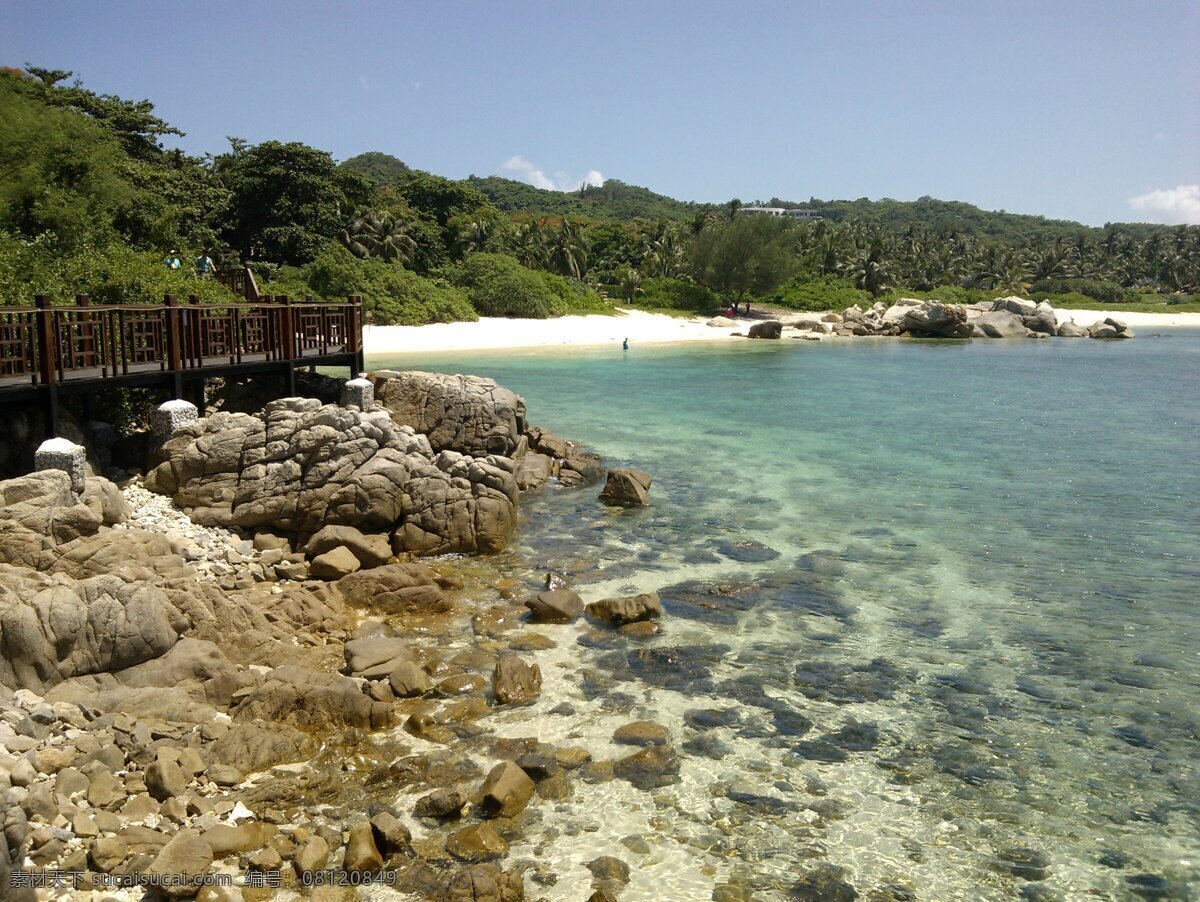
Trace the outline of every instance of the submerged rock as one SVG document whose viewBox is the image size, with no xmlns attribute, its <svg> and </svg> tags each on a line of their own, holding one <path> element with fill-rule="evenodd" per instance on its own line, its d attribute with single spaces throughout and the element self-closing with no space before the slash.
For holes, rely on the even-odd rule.
<svg viewBox="0 0 1200 902">
<path fill-rule="evenodd" d="M 649 493 L 652 477 L 644 471 L 628 468 L 617 468 L 609 471 L 607 481 L 599 497 L 601 502 L 609 505 L 630 507 L 645 506 L 649 505 Z"/>
<path fill-rule="evenodd" d="M 609 598 L 586 605 L 588 615 L 618 627 L 628 624 L 660 618 L 662 614 L 662 607 L 658 594 L 647 593 L 634 596 L 618 598 Z"/>
<path fill-rule="evenodd" d="M 626 780 L 639 789 L 650 790 L 678 782 L 680 765 L 677 753 L 669 745 L 653 745 L 613 762 L 613 773 L 615 777 Z"/>
<path fill-rule="evenodd" d="M 568 623 L 577 619 L 582 613 L 584 609 L 583 601 L 578 594 L 566 588 L 564 583 L 564 587 L 551 589 L 537 594 L 534 598 L 525 600 L 524 605 L 529 609 L 531 622 L 540 623 Z"/>
</svg>

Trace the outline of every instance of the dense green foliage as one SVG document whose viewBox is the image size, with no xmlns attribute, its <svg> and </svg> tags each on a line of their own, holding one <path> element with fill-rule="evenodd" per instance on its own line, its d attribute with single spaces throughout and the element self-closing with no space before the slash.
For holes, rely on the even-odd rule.
<svg viewBox="0 0 1200 902">
<path fill-rule="evenodd" d="M 466 181 L 486 196 L 499 209 L 506 212 L 530 212 L 543 215 L 598 219 L 627 220 L 636 218 L 653 219 L 685 220 L 695 215 L 696 211 L 711 206 L 682 202 L 615 179 L 606 180 L 602 186 L 585 186 L 573 192 L 563 192 L 537 188 L 526 183 L 495 176 L 483 178 L 472 176 Z"/>
<path fill-rule="evenodd" d="M 371 195 L 368 181 L 355 173 L 337 168 L 329 154 L 300 144 L 270 141 L 246 148 L 235 142 L 232 151 L 214 160 L 214 169 L 231 193 L 230 207 L 222 228 L 223 237 L 245 258 L 261 257 L 284 264 L 299 264 L 312 260 L 324 243 L 338 235 L 350 211 L 365 204 Z"/>
<path fill-rule="evenodd" d="M 348 159 L 340 163 L 341 167 L 361 174 L 377 185 L 390 185 L 395 184 L 412 171 L 408 165 L 391 155 L 379 152 L 367 152 Z"/>
<path fill-rule="evenodd" d="M 456 270 L 454 276 L 457 283 L 466 289 L 467 296 L 475 310 L 483 316 L 542 318 L 573 313 L 599 312 L 607 309 L 597 295 L 580 286 L 552 273 L 532 271 L 505 254 L 477 253 L 467 258 Z"/>
<path fill-rule="evenodd" d="M 310 293 L 324 299 L 342 299 L 351 294 L 360 294 L 368 321 L 377 325 L 412 325 L 478 319 L 462 290 L 438 280 L 423 277 L 414 272 L 379 259 L 359 259 L 338 243 L 329 243 L 315 259 L 303 267 L 282 267 L 264 291 L 300 296 Z"/>
<path fill-rule="evenodd" d="M 657 277 L 645 280 L 640 286 L 640 295 L 631 301 L 635 306 L 653 309 L 688 311 L 704 315 L 711 315 L 727 306 L 717 294 L 704 286 L 681 278 Z"/>
<path fill-rule="evenodd" d="M 721 205 L 684 203 L 614 179 L 572 192 L 547 191 L 500 177 L 454 180 L 413 169 L 389 154 L 366 152 L 337 165 L 327 152 L 295 142 L 232 140 L 228 153 L 197 159 L 160 145 L 160 140 L 179 131 L 155 116 L 151 103 L 92 93 L 63 71 L 0 69 L 0 293 L 5 301 L 27 302 L 36 291 L 66 302 L 78 290 L 105 300 L 160 302 L 162 292 L 224 297 L 219 284 L 194 277 L 189 262 L 206 251 L 223 266 L 248 264 L 272 292 L 333 298 L 361 293 L 375 323 L 418 323 L 490 315 L 550 316 L 570 312 L 608 311 L 623 304 L 708 314 L 742 298 L 797 309 L 822 309 L 903 295 L 975 301 L 1013 292 L 1065 303 L 1121 304 L 1188 299 L 1200 289 L 1200 228 L 1132 224 L 1097 228 L 937 200 L 766 202 L 815 210 L 825 218 L 801 224 L 746 212 L 738 199 Z M 168 272 L 162 259 L 176 249 L 186 266 Z"/>
<path fill-rule="evenodd" d="M 841 310 L 853 305 L 868 306 L 872 299 L 870 293 L 856 287 L 847 279 L 828 275 L 807 278 L 801 277 L 793 278 L 769 293 L 765 299 L 770 303 L 789 309 L 805 311 Z"/>
<path fill-rule="evenodd" d="M 85 243 L 75 246 L 70 253 L 64 253 L 53 239 L 23 239 L 0 232 L 0 304 L 32 306 L 35 294 L 48 294 L 57 302 L 72 301 L 77 293 L 88 294 L 93 303 L 162 303 L 165 294 L 174 294 L 182 299 L 194 295 L 205 301 L 229 300 L 231 296 L 226 289 L 214 280 L 197 278 L 190 266 L 174 271 L 166 269 L 162 253 L 137 250 L 118 241 L 93 247 Z"/>
</svg>

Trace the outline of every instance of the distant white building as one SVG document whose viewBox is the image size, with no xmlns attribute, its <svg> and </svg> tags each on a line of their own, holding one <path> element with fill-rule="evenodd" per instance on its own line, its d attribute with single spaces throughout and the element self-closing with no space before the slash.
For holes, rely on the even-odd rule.
<svg viewBox="0 0 1200 902">
<path fill-rule="evenodd" d="M 820 214 L 810 210 L 794 208 L 766 207 L 757 206 L 742 206 L 739 211 L 743 213 L 761 214 L 781 218 L 789 218 L 793 220 L 802 222 L 819 220 L 823 218 Z"/>
</svg>

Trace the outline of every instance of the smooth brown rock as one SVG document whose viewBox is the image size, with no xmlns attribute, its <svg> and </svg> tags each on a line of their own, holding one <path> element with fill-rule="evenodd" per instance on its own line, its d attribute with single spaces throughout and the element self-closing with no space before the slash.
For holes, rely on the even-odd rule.
<svg viewBox="0 0 1200 902">
<path fill-rule="evenodd" d="M 497 702 L 502 705 L 513 704 L 529 704 L 536 700 L 540 694 L 542 685 L 542 675 L 538 665 L 528 665 L 515 654 L 506 654 L 498 661 L 493 676 L 493 689 Z"/>
<path fill-rule="evenodd" d="M 616 468 L 609 471 L 606 484 L 599 495 L 600 501 L 608 505 L 632 507 L 649 505 L 649 493 L 652 477 L 644 471 L 628 468 Z"/>
<path fill-rule="evenodd" d="M 160 891 L 169 897 L 177 898 L 196 895 L 202 883 L 202 879 L 211 867 L 213 860 L 213 851 L 195 830 L 181 830 L 163 846 L 146 872 L 152 880 L 157 878 Z"/>
<path fill-rule="evenodd" d="M 465 795 L 457 790 L 438 789 L 419 799 L 414 807 L 414 814 L 419 817 L 448 818 L 456 818 L 460 816 L 467 802 Z"/>
<path fill-rule="evenodd" d="M 510 845 L 486 822 L 482 822 L 455 832 L 448 837 L 446 843 L 447 851 L 461 860 L 473 863 L 498 859 L 507 854 Z"/>
<path fill-rule="evenodd" d="M 670 736 L 668 729 L 660 724 L 648 721 L 638 721 L 621 726 L 614 732 L 613 741 L 620 744 L 640 746 L 665 745 L 669 742 Z"/>
<path fill-rule="evenodd" d="M 189 778 L 177 764 L 168 760 L 159 759 L 150 765 L 145 772 L 146 787 L 150 795 L 158 801 L 163 801 L 170 797 L 177 796 L 185 792 L 190 782 Z"/>
<path fill-rule="evenodd" d="M 329 860 L 330 848 L 328 842 L 318 834 L 310 837 L 296 855 L 293 862 L 294 868 L 299 876 L 310 875 L 323 869 Z"/>
<path fill-rule="evenodd" d="M 344 856 L 343 870 L 354 874 L 375 873 L 383 868 L 383 858 L 376 846 L 373 830 L 371 823 L 364 821 L 354 825 L 351 829 Z"/>
<path fill-rule="evenodd" d="M 372 817 L 370 824 L 373 832 L 376 847 L 385 855 L 390 855 L 402 852 L 410 846 L 412 840 L 410 831 L 399 819 L 387 812 L 381 812 Z"/>
<path fill-rule="evenodd" d="M 660 618 L 663 612 L 660 599 L 656 593 L 647 593 L 634 596 L 617 598 L 608 598 L 587 605 L 586 611 L 590 616 L 618 627 L 626 624 Z"/>
<path fill-rule="evenodd" d="M 486 817 L 512 817 L 524 809 L 532 796 L 536 786 L 523 770 L 512 762 L 502 762 L 494 767 L 486 779 L 481 790 L 482 797 L 481 806 L 483 813 Z"/>
<path fill-rule="evenodd" d="M 578 594 L 566 588 L 539 592 L 534 598 L 525 600 L 524 604 L 530 611 L 530 621 L 537 623 L 570 623 L 581 615 L 584 609 L 583 601 Z"/>
<path fill-rule="evenodd" d="M 128 846 L 120 837 L 101 837 L 90 841 L 88 848 L 89 862 L 94 869 L 102 873 L 109 873 L 121 863 L 128 853 Z"/>
<path fill-rule="evenodd" d="M 309 566 L 310 575 L 315 579 L 335 581 L 354 573 L 361 569 L 361 564 L 359 560 L 350 550 L 343 546 L 339 546 L 312 559 Z"/>
<path fill-rule="evenodd" d="M 613 763 L 613 772 L 616 777 L 627 780 L 639 789 L 647 790 L 669 785 L 678 781 L 679 763 L 677 753 L 669 746 L 657 746 L 651 746 Z"/>
</svg>

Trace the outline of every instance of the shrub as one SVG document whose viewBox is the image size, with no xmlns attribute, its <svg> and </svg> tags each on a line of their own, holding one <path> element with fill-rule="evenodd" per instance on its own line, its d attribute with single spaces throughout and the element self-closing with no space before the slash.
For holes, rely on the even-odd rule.
<svg viewBox="0 0 1200 902">
<path fill-rule="evenodd" d="M 869 307 L 873 301 L 870 292 L 858 289 L 849 281 L 828 276 L 807 277 L 797 276 L 780 286 L 765 297 L 764 301 L 789 309 L 807 311 L 841 310 L 857 304 Z"/>
<path fill-rule="evenodd" d="M 641 294 L 634 299 L 633 306 L 651 308 L 659 308 L 690 311 L 706 314 L 711 314 L 727 306 L 717 293 L 708 288 L 684 279 L 659 277 L 648 279 L 641 283 Z"/>
<path fill-rule="evenodd" d="M 174 271 L 166 268 L 163 254 L 150 251 L 138 251 L 119 243 L 95 246 L 82 242 L 65 251 L 47 234 L 28 241 L 0 232 L 0 302 L 12 305 L 32 305 L 36 294 L 49 294 L 56 303 L 70 303 L 77 293 L 87 293 L 95 304 L 161 304 L 165 294 L 175 294 L 182 300 L 195 294 L 204 302 L 228 301 L 233 296 L 215 279 L 201 279 L 195 276 L 190 261 L 195 254 L 182 253 L 183 268 Z"/>
<path fill-rule="evenodd" d="M 478 318 L 463 292 L 441 281 L 423 277 L 394 262 L 357 258 L 339 243 L 328 243 L 313 261 L 301 268 L 285 266 L 279 268 L 275 280 L 262 289 L 268 293 L 284 293 L 298 298 L 310 293 L 328 300 L 343 300 L 351 294 L 362 295 L 364 310 L 376 325 L 419 325 L 436 322 L 470 321 Z"/>
<path fill-rule="evenodd" d="M 512 257 L 488 253 L 477 253 L 469 256 L 457 269 L 457 274 L 471 304 L 481 316 L 547 318 L 561 310 L 561 298 L 552 291 L 543 274 L 528 270 Z"/>
<path fill-rule="evenodd" d="M 1053 295 L 1064 295 L 1075 293 L 1086 296 L 1089 301 L 1096 301 L 1112 303 L 1136 301 L 1136 292 L 1111 281 L 1091 278 L 1054 278 L 1036 281 L 1031 287 L 1031 296 L 1037 300 L 1046 299 Z"/>
</svg>

